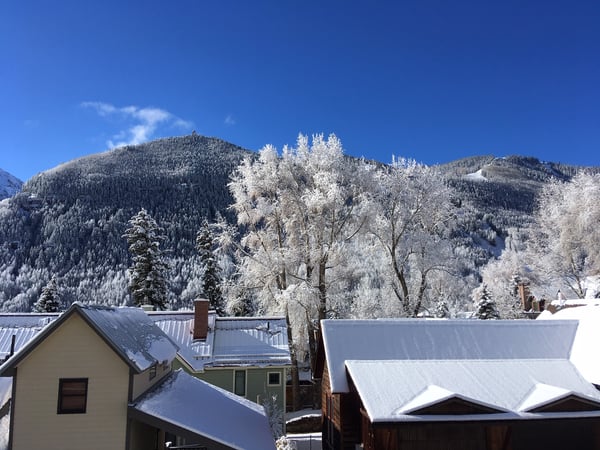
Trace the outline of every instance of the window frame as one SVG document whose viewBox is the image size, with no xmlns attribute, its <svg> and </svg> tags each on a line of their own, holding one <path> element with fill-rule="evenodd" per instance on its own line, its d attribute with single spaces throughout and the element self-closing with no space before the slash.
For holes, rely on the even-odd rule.
<svg viewBox="0 0 600 450">
<path fill-rule="evenodd" d="M 155 362 L 149 369 L 149 381 L 152 381 L 157 375 L 157 365 Z"/>
<path fill-rule="evenodd" d="M 87 411 L 87 403 L 89 382 L 89 378 L 60 378 L 59 380 L 57 410 L 57 414 L 85 414 Z M 65 392 L 65 388 L 68 388 L 68 383 L 83 383 L 83 390 L 73 394 L 74 393 Z M 68 407 L 64 406 L 65 400 L 68 398 L 73 399 L 73 398 L 81 397 L 82 405 L 75 407 Z"/>
<path fill-rule="evenodd" d="M 269 372 L 267 372 L 267 386 L 271 387 L 280 386 L 281 386 L 281 378 L 282 380 L 281 372 L 273 371 Z M 275 383 L 271 382 L 271 376 L 273 375 L 277 375 L 277 380 L 279 380 Z"/>
<path fill-rule="evenodd" d="M 235 369 L 233 372 L 233 390 L 234 394 L 235 394 L 242 397 L 246 397 L 247 393 L 247 375 L 246 370 L 239 370 Z M 237 374 L 239 373 L 243 373 L 243 394 L 238 392 L 238 379 Z"/>
</svg>

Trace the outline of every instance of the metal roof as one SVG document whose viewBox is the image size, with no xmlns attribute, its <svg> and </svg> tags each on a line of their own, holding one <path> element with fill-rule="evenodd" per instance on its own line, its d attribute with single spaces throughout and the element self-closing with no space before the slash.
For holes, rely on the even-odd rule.
<svg viewBox="0 0 600 450">
<path fill-rule="evenodd" d="M 263 407 L 243 398 L 207 383 L 179 370 L 170 375 L 158 388 L 150 391 L 129 407 L 129 415 L 146 423 L 155 424 L 168 431 L 172 429 L 174 433 L 186 437 L 187 441 L 213 448 L 225 448 L 251 450 L 274 450 L 275 446 L 268 419 Z"/>
<path fill-rule="evenodd" d="M 321 327 L 325 354 L 332 392 L 348 392 L 345 363 L 349 360 L 404 360 L 509 359 L 568 359 L 577 329 L 577 322 L 573 321 L 492 320 L 437 320 L 415 319 L 385 319 L 381 320 L 322 320 Z"/>
<path fill-rule="evenodd" d="M 594 411 L 563 411 L 568 417 L 600 416 L 600 392 L 585 380 L 570 361 L 562 359 L 494 359 L 490 360 L 442 360 L 346 361 L 346 367 L 372 422 L 415 421 L 420 420 L 433 421 L 486 420 L 514 418 L 520 419 L 539 418 L 549 413 L 535 412 L 537 408 L 568 398 L 576 397 L 593 406 Z M 420 411 L 453 398 L 496 410 L 491 414 L 429 414 Z M 554 411 L 554 418 L 562 413 Z"/>
<path fill-rule="evenodd" d="M 180 357 L 195 371 L 202 371 L 205 366 L 216 367 L 241 366 L 282 366 L 291 364 L 290 352 L 288 342 L 286 320 L 281 317 L 256 317 L 252 318 L 236 317 L 220 318 L 212 310 L 209 314 L 209 325 L 207 338 L 203 340 L 194 340 L 192 336 L 193 318 L 193 312 L 157 312 L 148 314 L 156 324 L 178 344 Z"/>
<path fill-rule="evenodd" d="M 4 313 L 0 315 L 0 360 L 4 360 L 13 353 L 17 352 L 25 345 L 47 325 L 58 317 L 59 313 L 50 313 L 46 314 L 40 313 Z M 14 337 L 14 347 L 13 344 L 13 335 Z"/>
<path fill-rule="evenodd" d="M 4 334 L 7 339 L 11 332 L 17 332 L 21 339 L 21 345 L 15 353 L 0 368 L 0 372 L 5 375 L 10 373 L 18 364 L 20 360 L 73 314 L 79 314 L 90 326 L 125 362 L 138 372 L 142 372 L 157 362 L 170 361 L 175 357 L 178 348 L 163 331 L 151 321 L 142 309 L 130 307 L 110 307 L 94 305 L 88 305 L 75 302 L 63 313 L 57 316 L 46 325 L 40 328 L 32 326 L 34 322 L 34 315 L 24 320 L 31 326 L 13 329 L 7 327 Z"/>
</svg>

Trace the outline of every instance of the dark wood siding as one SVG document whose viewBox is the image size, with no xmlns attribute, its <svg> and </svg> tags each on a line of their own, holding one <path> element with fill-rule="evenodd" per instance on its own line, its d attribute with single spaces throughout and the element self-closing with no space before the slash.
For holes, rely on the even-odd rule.
<svg viewBox="0 0 600 450">
<path fill-rule="evenodd" d="M 419 423 L 398 423 L 374 424 L 370 423 L 367 416 L 363 413 L 362 439 L 365 450 L 555 450 L 600 450 L 600 419 L 595 418 L 503 421 Z"/>
</svg>

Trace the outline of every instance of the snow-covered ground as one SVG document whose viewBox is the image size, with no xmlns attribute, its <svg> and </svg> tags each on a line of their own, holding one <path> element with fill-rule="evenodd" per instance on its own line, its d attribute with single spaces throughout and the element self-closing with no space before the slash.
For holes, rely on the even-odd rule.
<svg viewBox="0 0 600 450">
<path fill-rule="evenodd" d="M 481 169 L 477 171 L 472 173 L 470 173 L 465 175 L 464 178 L 468 179 L 475 180 L 487 181 L 487 178 L 482 174 L 482 170 Z"/>
<path fill-rule="evenodd" d="M 310 433 L 306 434 L 288 434 L 287 436 L 288 440 L 294 442 L 296 446 L 296 450 L 322 450 L 322 442 L 321 433 Z"/>
</svg>

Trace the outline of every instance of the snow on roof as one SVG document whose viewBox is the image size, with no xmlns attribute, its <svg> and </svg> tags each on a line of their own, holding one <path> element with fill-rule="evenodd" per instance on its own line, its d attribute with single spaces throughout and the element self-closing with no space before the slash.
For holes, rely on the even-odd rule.
<svg viewBox="0 0 600 450">
<path fill-rule="evenodd" d="M 540 315 L 536 320 L 536 322 L 542 321 L 571 320 L 578 324 L 577 330 L 570 355 L 570 359 L 586 379 L 593 384 L 600 385 L 600 358 L 598 355 L 598 342 L 600 342 L 600 306 L 596 305 L 589 305 L 562 309 L 551 315 Z"/>
<path fill-rule="evenodd" d="M 385 320 L 323 320 L 321 328 L 332 392 L 348 392 L 349 388 L 345 374 L 345 360 L 399 360 L 452 359 L 523 359 L 527 358 L 568 359 L 578 323 L 570 321 L 548 323 L 543 321 L 521 320 L 489 321 L 469 320 L 383 319 Z"/>
<path fill-rule="evenodd" d="M 287 337 L 287 329 L 285 319 L 278 317 L 245 318 L 239 317 L 221 318 L 211 311 L 209 315 L 209 328 L 206 340 L 194 340 L 191 332 L 193 325 L 193 312 L 168 312 L 150 313 L 149 317 L 168 335 L 180 346 L 179 354 L 194 371 L 202 371 L 207 364 L 213 367 L 224 366 L 278 366 L 291 364 L 290 354 Z"/>
<path fill-rule="evenodd" d="M 18 351 L 25 345 L 47 325 L 56 319 L 60 315 L 57 313 L 42 314 L 34 313 L 5 313 L 0 315 L 0 360 L 7 358 L 10 354 Z M 12 342 L 13 336 L 15 337 L 14 346 Z"/>
<path fill-rule="evenodd" d="M 291 364 L 290 352 L 288 343 L 287 328 L 285 318 L 264 317 L 266 318 L 218 318 L 216 324 L 214 354 L 214 366 L 242 364 L 240 365 L 287 365 Z"/>
<path fill-rule="evenodd" d="M 215 314 L 209 314 L 209 331 L 206 340 L 194 340 L 192 332 L 193 322 L 193 312 L 162 312 L 158 313 L 150 313 L 149 316 L 155 323 L 160 328 L 178 345 L 179 349 L 178 353 L 194 371 L 202 371 L 205 364 L 210 363 L 212 359 L 214 333 L 210 330 L 214 330 Z"/>
<path fill-rule="evenodd" d="M 600 392 L 585 380 L 570 361 L 562 359 L 499 359 L 479 360 L 425 360 L 347 361 L 346 367 L 371 420 L 377 422 L 427 420 L 488 420 L 492 418 L 539 418 L 541 413 L 532 413 L 531 409 L 564 398 L 568 395 L 575 395 L 598 405 L 598 411 L 568 412 L 570 416 L 600 415 Z M 419 410 L 451 398 L 457 398 L 500 411 L 492 414 L 448 415 L 416 414 Z"/>
<path fill-rule="evenodd" d="M 140 373 L 155 364 L 165 361 L 170 362 L 175 358 L 178 348 L 162 330 L 158 328 L 142 309 L 134 307 L 120 307 L 116 308 L 93 305 L 74 304 L 87 319 L 96 327 L 97 331 L 111 342 L 116 350 L 136 367 Z"/>
<path fill-rule="evenodd" d="M 130 407 L 134 409 L 236 449 L 255 450 L 275 449 L 274 440 L 263 407 L 189 375 L 181 370 L 177 370 L 159 388 L 148 393 Z"/>
</svg>

